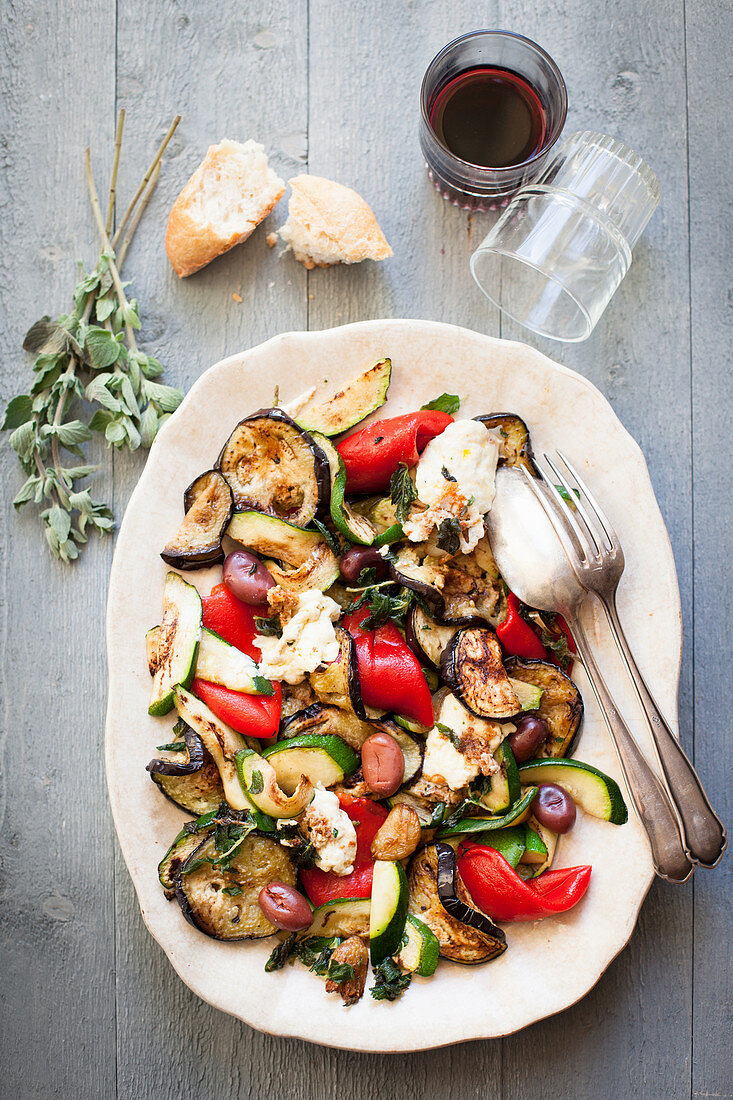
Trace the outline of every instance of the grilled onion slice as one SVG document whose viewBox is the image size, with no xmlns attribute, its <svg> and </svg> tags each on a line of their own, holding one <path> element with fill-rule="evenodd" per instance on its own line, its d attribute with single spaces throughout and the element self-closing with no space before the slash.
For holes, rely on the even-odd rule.
<svg viewBox="0 0 733 1100">
<path fill-rule="evenodd" d="M 280 409 L 264 409 L 241 421 L 231 434 L 218 459 L 217 466 L 231 488 L 237 511 L 251 509 L 283 519 L 296 526 L 304 527 L 328 504 L 330 489 L 330 472 L 327 459 L 312 437 Z"/>
</svg>

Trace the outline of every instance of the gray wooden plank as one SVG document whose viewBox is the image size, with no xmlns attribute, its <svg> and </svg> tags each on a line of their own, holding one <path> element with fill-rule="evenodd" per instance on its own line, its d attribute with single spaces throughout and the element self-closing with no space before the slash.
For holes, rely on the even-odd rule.
<svg viewBox="0 0 733 1100">
<path fill-rule="evenodd" d="M 731 752 L 730 714 L 724 689 L 731 651 L 727 612 L 733 602 L 730 570 L 720 566 L 733 543 L 730 488 L 724 472 L 733 455 L 729 425 L 731 386 L 733 319 L 728 242 L 733 238 L 733 205 L 728 181 L 733 171 L 728 104 L 733 93 L 733 77 L 723 51 L 710 47 L 731 25 L 729 6 L 716 2 L 686 8 L 688 79 L 691 297 L 692 315 L 693 513 L 695 544 L 693 596 L 696 626 L 694 645 L 695 761 L 711 797 L 729 830 L 733 822 L 733 801 L 725 768 L 720 765 Z M 731 860 L 729 854 L 717 871 L 697 874 L 694 895 L 694 994 L 692 1088 L 693 1097 L 733 1096 L 733 1063 L 729 1042 L 733 996 L 730 968 L 719 948 L 731 942 Z"/>
<path fill-rule="evenodd" d="M 605 9 L 572 2 L 560 9 L 550 0 L 526 9 L 511 25 L 544 45 L 559 64 L 568 84 L 570 109 L 566 131 L 596 129 L 622 139 L 647 159 L 660 178 L 663 199 L 636 251 L 633 266 L 591 339 L 580 345 L 563 345 L 533 337 L 528 341 L 588 377 L 601 389 L 644 451 L 675 554 L 682 598 L 685 641 L 680 700 L 683 741 L 691 743 L 692 660 L 689 303 L 685 129 L 683 7 L 665 0 L 646 9 L 641 22 L 633 5 L 624 2 Z M 691 1006 L 691 887 L 675 888 L 659 883 L 653 886 L 630 944 L 590 994 L 569 1012 L 505 1041 L 505 1095 L 627 1096 L 638 1090 L 644 1095 L 681 1097 L 689 1094 Z M 527 335 L 515 324 L 502 320 L 502 336 L 527 340 Z"/>
<path fill-rule="evenodd" d="M 35 514 L 17 518 L 10 504 L 23 478 L 6 439 L 0 452 L 3 526 L 0 607 L 4 643 L 0 804 L 3 844 L 0 1027 L 4 1094 L 25 1098 L 54 1096 L 111 1097 L 115 1094 L 112 855 L 100 745 L 105 691 L 103 652 L 104 596 L 112 542 L 92 542 L 80 567 L 66 567 L 52 560 Z M 41 314 L 68 310 L 79 257 L 92 265 L 96 259 L 96 238 L 86 194 L 82 152 L 88 142 L 100 153 L 98 163 L 108 172 L 114 132 L 114 66 L 94 64 L 95 57 L 113 57 L 115 3 L 83 0 L 72 6 L 52 6 L 33 0 L 5 4 L 0 24 L 3 173 L 0 179 L 0 337 L 2 352 L 1 402 L 28 388 L 31 359 L 20 348 L 25 331 Z M 99 494 L 111 492 L 111 467 L 98 447 L 107 474 L 97 480 Z"/>
</svg>

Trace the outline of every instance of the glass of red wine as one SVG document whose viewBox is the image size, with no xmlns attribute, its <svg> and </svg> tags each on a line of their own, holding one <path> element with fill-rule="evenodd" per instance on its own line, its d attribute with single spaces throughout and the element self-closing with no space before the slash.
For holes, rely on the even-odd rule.
<svg viewBox="0 0 733 1100">
<path fill-rule="evenodd" d="M 420 141 L 431 179 L 443 197 L 467 210 L 494 209 L 540 172 L 565 123 L 567 108 L 567 90 L 557 65 L 547 53 L 526 37 L 505 31 L 477 31 L 464 35 L 445 46 L 429 65 L 422 83 Z"/>
</svg>

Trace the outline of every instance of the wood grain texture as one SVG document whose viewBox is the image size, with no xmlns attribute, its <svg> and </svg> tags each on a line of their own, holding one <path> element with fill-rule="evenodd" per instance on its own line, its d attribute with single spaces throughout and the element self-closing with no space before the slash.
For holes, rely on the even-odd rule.
<svg viewBox="0 0 733 1100">
<path fill-rule="evenodd" d="M 173 113 L 184 116 L 129 260 L 143 314 L 142 342 L 165 363 L 167 379 L 186 388 L 213 361 L 289 328 L 320 328 L 378 316 L 434 317 L 510 338 L 529 339 L 519 328 L 503 321 L 470 280 L 467 260 L 494 216 L 469 216 L 442 201 L 426 177 L 417 141 L 418 88 L 425 65 L 446 40 L 478 26 L 506 26 L 535 38 L 555 57 L 567 79 L 571 106 L 567 129 L 594 128 L 624 139 L 646 157 L 660 177 L 663 199 L 635 253 L 630 273 L 589 342 L 567 347 L 528 339 L 598 384 L 644 450 L 677 559 L 685 621 L 681 730 L 712 793 L 722 812 L 728 795 L 718 736 L 729 724 L 721 685 L 728 647 L 722 545 L 731 528 L 722 448 L 729 447 L 723 395 L 730 373 L 730 282 L 722 243 L 732 224 L 720 181 L 730 178 L 731 122 L 711 89 L 730 79 L 726 50 L 713 48 L 725 31 L 725 6 L 718 0 L 684 10 L 682 0 L 653 0 L 642 13 L 627 0 L 611 6 L 466 0 L 253 1 L 141 0 L 85 0 L 58 10 L 35 0 L 6 0 L 0 25 L 3 167 L 0 183 L 1 397 L 19 390 L 30 366 L 18 351 L 26 326 L 45 310 L 64 308 L 78 254 L 92 259 L 94 238 L 84 196 L 80 153 L 93 138 L 98 185 L 104 186 L 117 106 L 129 111 L 119 193 L 128 195 Z M 4 447 L 2 568 L 0 602 L 3 625 L 2 863 L 4 997 L 0 1025 L 4 1091 L 19 1097 L 256 1098 L 365 1100 L 379 1094 L 450 1099 L 733 1096 L 726 1028 L 731 992 L 719 949 L 729 927 L 725 871 L 696 875 L 694 890 L 654 885 L 628 948 L 581 1004 L 514 1037 L 407 1056 L 354 1055 L 261 1035 L 198 1001 L 179 980 L 144 927 L 129 878 L 114 845 L 102 775 L 103 607 L 111 544 L 93 544 L 78 570 L 50 564 L 31 516 L 17 521 L 9 504 L 18 486 L 14 456 Z M 169 205 L 211 143 L 226 137 L 262 140 L 284 179 L 305 169 L 351 184 L 369 200 L 396 254 L 390 262 L 307 273 L 289 256 L 267 248 L 264 235 L 286 217 L 285 201 L 248 242 L 186 281 L 176 279 L 161 243 Z M 114 505 L 121 514 L 144 458 L 115 457 Z M 233 420 L 247 396 L 233 395 Z M 46 749 L 40 775 L 36 747 Z M 49 617 L 39 638 L 39 611 Z"/>
<path fill-rule="evenodd" d="M 113 540 L 91 543 L 82 570 L 51 563 L 37 518 L 29 513 L 18 520 L 10 504 L 22 481 L 15 456 L 6 443 L 0 451 L 3 525 L 0 605 L 4 654 L 0 694 L 2 698 L 2 906 L 0 1027 L 4 1094 L 27 1098 L 53 1095 L 111 1097 L 115 1095 L 112 860 L 114 848 L 103 790 L 105 781 L 101 751 L 104 707 L 104 604 Z M 0 241 L 2 401 L 27 388 L 31 358 L 20 350 L 25 331 L 42 313 L 66 311 L 79 257 L 93 266 L 98 254 L 84 182 L 83 149 L 91 141 L 107 173 L 114 134 L 114 66 L 94 66 L 89 58 L 107 55 L 114 41 L 114 4 L 83 0 L 62 14 L 34 0 L 5 4 L 0 22 L 3 173 L 0 182 Z M 99 494 L 111 492 L 111 465 L 103 458 L 108 474 L 99 479 Z"/>
<path fill-rule="evenodd" d="M 730 8 L 721 2 L 687 7 L 686 29 L 690 131 L 689 135 L 693 481 L 694 563 L 694 665 L 695 763 L 730 833 L 733 821 L 730 775 L 722 762 L 729 758 L 733 741 L 721 659 L 730 648 L 729 610 L 733 604 L 733 583 L 723 555 L 733 544 L 730 489 L 722 472 L 733 457 L 729 422 L 733 393 L 730 380 L 733 366 L 733 296 L 729 244 L 733 236 L 733 198 L 729 187 L 719 185 L 733 174 L 733 151 L 730 139 L 727 103 L 733 93 L 733 74 L 721 51 L 710 47 L 725 27 L 731 29 Z M 694 886 L 694 942 L 692 1068 L 692 1097 L 729 1097 L 733 1095 L 733 1059 L 730 1038 L 733 1009 L 733 980 L 728 959 L 718 953 L 718 946 L 730 942 L 731 855 L 715 873 L 697 874 Z M 720 441 L 714 450 L 707 444 L 711 438 Z"/>
</svg>

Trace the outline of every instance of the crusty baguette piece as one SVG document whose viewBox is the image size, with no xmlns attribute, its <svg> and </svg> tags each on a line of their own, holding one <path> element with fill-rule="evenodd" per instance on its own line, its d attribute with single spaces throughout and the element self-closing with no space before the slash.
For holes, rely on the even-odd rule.
<svg viewBox="0 0 733 1100">
<path fill-rule="evenodd" d="M 292 249 L 296 259 L 310 270 L 316 266 L 325 267 L 339 263 L 353 264 L 367 259 L 382 260 L 394 254 L 385 238 L 370 207 L 354 190 L 325 178 L 308 175 L 299 175 L 288 181 L 292 191 L 288 206 L 288 219 L 279 231 L 281 239 Z"/>
<path fill-rule="evenodd" d="M 248 238 L 259 223 L 268 215 L 284 193 L 285 183 L 268 166 L 268 161 L 262 145 L 252 140 L 242 143 L 224 140 L 217 145 L 210 146 L 204 160 L 182 190 L 171 209 L 165 239 L 166 250 L 173 268 L 180 277 L 191 275 L 215 258 Z"/>
</svg>

